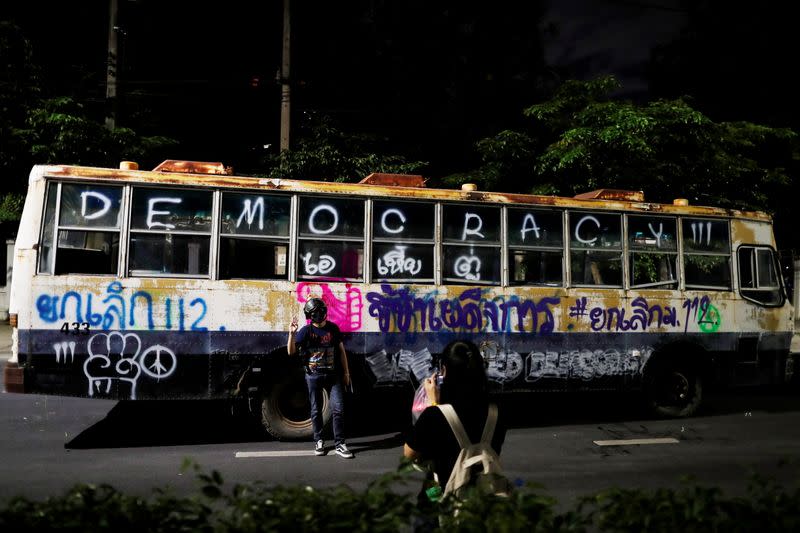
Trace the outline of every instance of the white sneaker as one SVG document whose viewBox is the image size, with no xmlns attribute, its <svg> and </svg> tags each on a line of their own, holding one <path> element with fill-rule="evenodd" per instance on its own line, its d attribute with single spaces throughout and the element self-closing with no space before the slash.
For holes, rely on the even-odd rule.
<svg viewBox="0 0 800 533">
<path fill-rule="evenodd" d="M 326 454 L 327 453 L 324 445 L 324 441 L 322 440 L 318 440 L 317 442 L 316 440 L 315 448 L 314 452 L 316 456 L 321 456 Z"/>
<path fill-rule="evenodd" d="M 336 444 L 335 450 L 338 455 L 344 458 L 349 459 L 354 457 L 354 455 L 347 447 L 346 443 Z"/>
</svg>

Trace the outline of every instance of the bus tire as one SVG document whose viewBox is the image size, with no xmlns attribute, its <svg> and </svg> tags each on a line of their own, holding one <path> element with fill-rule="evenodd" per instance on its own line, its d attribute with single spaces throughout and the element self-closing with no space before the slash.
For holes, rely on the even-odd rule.
<svg viewBox="0 0 800 533">
<path fill-rule="evenodd" d="M 311 439 L 313 435 L 312 423 L 310 417 L 310 406 L 307 387 L 304 379 L 288 379 L 275 383 L 262 398 L 261 407 L 261 421 L 264 428 L 272 437 L 281 440 Z M 331 408 L 327 391 L 323 391 L 323 405 L 322 409 L 323 423 L 326 428 L 329 424 L 331 419 Z"/>
<path fill-rule="evenodd" d="M 673 418 L 679 418 L 688 417 L 694 414 L 702 401 L 702 380 L 698 372 L 691 364 L 679 362 L 661 361 L 652 371 L 647 381 L 647 396 L 650 409 L 658 416 Z"/>
</svg>

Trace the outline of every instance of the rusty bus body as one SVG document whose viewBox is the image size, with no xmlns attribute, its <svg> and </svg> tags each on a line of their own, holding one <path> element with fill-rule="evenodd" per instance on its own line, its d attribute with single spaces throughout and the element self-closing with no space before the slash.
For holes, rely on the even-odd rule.
<svg viewBox="0 0 800 533">
<path fill-rule="evenodd" d="M 421 176 L 374 174 L 356 184 L 236 177 L 220 163 L 172 162 L 151 171 L 41 165 L 33 169 L 17 240 L 11 294 L 13 353 L 4 373 L 7 391 L 120 399 L 240 398 L 258 402 L 265 427 L 279 439 L 310 435 L 307 406 L 296 392 L 303 384 L 300 367 L 285 355 L 287 327 L 310 295 L 327 301 L 330 316 L 343 330 L 358 390 L 416 382 L 430 372 L 436 356 L 452 340 L 469 340 L 481 349 L 494 390 L 502 392 L 643 388 L 656 412 L 687 417 L 699 406 L 704 383 L 782 383 L 791 377 L 794 312 L 782 287 L 770 217 L 763 213 L 646 202 L 641 192 L 602 190 L 572 198 L 426 188 Z"/>
</svg>

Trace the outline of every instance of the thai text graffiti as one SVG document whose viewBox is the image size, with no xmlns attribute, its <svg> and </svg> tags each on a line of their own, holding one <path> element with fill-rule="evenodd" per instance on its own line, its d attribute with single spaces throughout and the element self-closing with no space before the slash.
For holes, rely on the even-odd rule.
<svg viewBox="0 0 800 533">
<path fill-rule="evenodd" d="M 588 317 L 592 331 L 644 331 L 650 328 L 677 327 L 681 325 L 676 308 L 668 305 L 652 304 L 642 297 L 638 297 L 632 300 L 629 307 L 605 307 L 601 305 L 589 308 L 587 297 L 576 298 L 574 305 L 569 307 L 568 316 L 574 319 L 584 319 Z M 685 312 L 683 318 L 684 333 L 688 331 L 690 324 L 696 324 L 700 332 L 709 333 L 718 331 L 721 325 L 721 315 L 708 296 L 684 300 L 682 307 Z"/>
<path fill-rule="evenodd" d="M 301 282 L 297 286 L 296 295 L 298 303 L 304 303 L 311 297 L 321 298 L 326 304 L 328 311 L 328 318 L 337 324 L 342 332 L 351 332 L 360 330 L 362 325 L 361 314 L 363 306 L 361 290 L 348 283 L 344 285 L 345 289 L 344 298 L 338 298 L 326 283 Z"/>
<path fill-rule="evenodd" d="M 624 350 L 612 348 L 591 350 L 587 349 L 576 350 L 533 352 L 528 355 L 526 362 L 525 380 L 529 382 L 534 382 L 543 378 L 558 379 L 573 379 L 587 381 L 598 378 L 639 374 L 653 351 L 652 347 L 642 347 Z"/>
<path fill-rule="evenodd" d="M 587 297 L 576 298 L 575 305 L 569 308 L 569 318 L 580 318 L 588 316 L 592 331 L 644 331 L 651 327 L 675 326 L 679 325 L 678 316 L 675 307 L 650 304 L 644 297 L 637 297 L 631 303 L 629 309 L 613 307 L 606 308 L 599 306 L 588 309 Z"/>
<path fill-rule="evenodd" d="M 336 266 L 336 262 L 334 258 L 329 255 L 325 254 L 320 255 L 316 263 L 312 261 L 312 252 L 308 252 L 300 257 L 303 262 L 305 273 L 311 275 L 323 275 L 331 272 Z"/>
<path fill-rule="evenodd" d="M 158 303 L 150 292 L 141 290 L 134 292 L 127 298 L 123 293 L 122 283 L 115 281 L 106 286 L 105 294 L 99 295 L 69 291 L 61 296 L 44 294 L 39 295 L 36 301 L 36 308 L 40 319 L 48 323 L 66 320 L 88 323 L 92 327 L 98 327 L 103 330 L 114 329 L 145 329 L 152 330 L 156 328 L 155 319 Z M 163 301 L 164 317 L 164 328 L 169 330 L 174 328 L 180 331 L 208 331 L 204 323 L 208 309 L 205 299 L 197 297 L 190 300 L 166 297 Z"/>
<path fill-rule="evenodd" d="M 479 281 L 481 278 L 480 272 L 481 266 L 481 261 L 477 256 L 473 255 L 467 256 L 459 256 L 454 263 L 454 274 L 458 277 L 471 281 Z"/>
<path fill-rule="evenodd" d="M 377 318 L 380 330 L 384 332 L 393 331 L 403 332 L 452 330 L 505 332 L 514 331 L 547 334 L 553 332 L 554 322 L 552 307 L 560 304 L 560 298 L 546 297 L 539 300 L 521 299 L 516 296 L 498 296 L 492 299 L 484 298 L 480 288 L 467 289 L 455 298 L 438 300 L 436 291 L 418 297 L 408 286 L 395 289 L 390 285 L 382 284 L 380 292 L 371 292 L 367 294 L 369 316 Z"/>
<path fill-rule="evenodd" d="M 709 296 L 704 296 L 701 298 L 696 297 L 692 299 L 687 298 L 684 302 L 682 307 L 686 310 L 685 332 L 691 319 L 695 320 L 700 331 L 704 333 L 712 333 L 718 331 L 722 323 L 721 316 L 718 309 L 712 305 Z"/>
<path fill-rule="evenodd" d="M 395 245 L 394 249 L 388 252 L 378 259 L 377 264 L 377 271 L 382 275 L 408 274 L 414 276 L 419 273 L 422 267 L 422 261 L 405 255 L 405 251 L 409 247 L 400 245 Z"/>
</svg>

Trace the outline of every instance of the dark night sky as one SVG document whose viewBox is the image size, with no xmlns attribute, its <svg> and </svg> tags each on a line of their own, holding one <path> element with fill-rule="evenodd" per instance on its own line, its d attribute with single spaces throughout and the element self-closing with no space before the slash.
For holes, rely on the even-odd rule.
<svg viewBox="0 0 800 533">
<path fill-rule="evenodd" d="M 546 43 L 546 59 L 549 64 L 566 66 L 580 78 L 586 78 L 599 74 L 614 73 L 623 84 L 623 92 L 627 94 L 641 94 L 647 92 L 647 81 L 645 77 L 645 67 L 652 48 L 658 44 L 669 41 L 677 37 L 686 20 L 686 13 L 680 6 L 681 2 L 672 0 L 660 0 L 649 2 L 601 2 L 589 0 L 561 0 L 552 4 L 543 21 L 543 27 L 553 26 L 558 28 L 557 34 Z"/>
<path fill-rule="evenodd" d="M 678 38 L 688 16 L 680 0 L 573 0 L 530 2 L 498 0 L 491 4 L 419 0 L 360 0 L 345 3 L 293 0 L 293 116 L 295 133 L 305 110 L 315 110 L 330 115 L 346 130 L 376 134 L 386 140 L 388 151 L 433 162 L 429 172 L 443 174 L 464 170 L 475 164 L 474 141 L 520 123 L 522 108 L 536 102 L 542 86 L 569 77 L 584 79 L 612 72 L 624 83 L 623 96 L 649 97 L 646 67 L 653 46 Z M 251 167 L 266 145 L 276 151 L 279 132 L 279 88 L 274 79 L 280 65 L 282 1 L 253 2 L 234 0 L 209 5 L 186 0 L 119 0 L 122 38 L 122 88 L 125 98 L 121 122 L 144 134 L 167 134 L 182 141 L 175 158 L 225 161 L 243 172 L 259 170 Z M 0 19 L 17 21 L 33 42 L 36 60 L 44 65 L 45 88 L 56 94 L 75 94 L 101 115 L 103 107 L 108 0 L 80 2 L 13 0 L 0 6 Z"/>
</svg>

